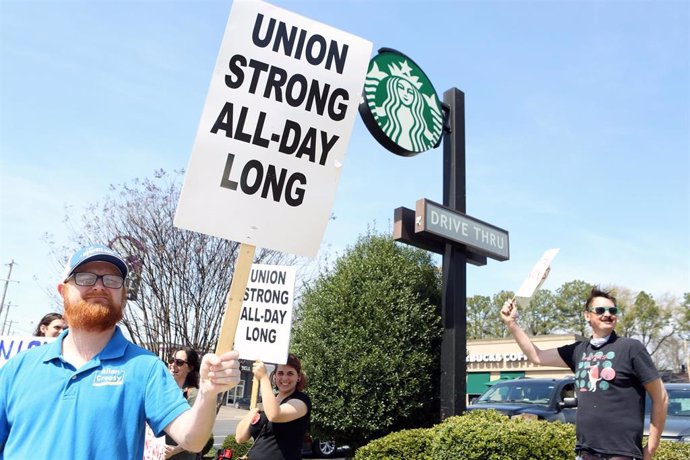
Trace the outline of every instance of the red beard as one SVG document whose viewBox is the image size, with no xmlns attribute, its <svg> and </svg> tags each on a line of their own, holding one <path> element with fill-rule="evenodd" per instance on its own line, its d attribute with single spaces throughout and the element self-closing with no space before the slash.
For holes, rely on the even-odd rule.
<svg viewBox="0 0 690 460">
<path fill-rule="evenodd" d="M 70 328 L 80 329 L 93 332 L 101 332 L 109 329 L 113 327 L 122 319 L 123 315 L 122 308 L 115 306 L 111 298 L 109 298 L 107 304 L 88 302 L 88 298 L 73 304 L 66 298 L 64 298 L 64 316 Z"/>
</svg>

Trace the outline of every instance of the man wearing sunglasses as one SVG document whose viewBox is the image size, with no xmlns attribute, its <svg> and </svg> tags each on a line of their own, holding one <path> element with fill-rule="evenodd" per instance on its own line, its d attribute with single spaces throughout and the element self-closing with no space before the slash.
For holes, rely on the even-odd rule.
<svg viewBox="0 0 690 460">
<path fill-rule="evenodd" d="M 122 318 L 127 296 L 125 281 L 128 273 L 128 266 L 120 255 L 105 246 L 95 245 L 81 249 L 68 260 L 58 290 L 63 299 L 65 318 L 69 326 L 54 342 L 19 354 L 7 362 L 0 371 L 0 459 L 40 458 L 109 459 L 142 459 L 144 451 L 145 423 L 149 425 L 157 436 L 167 433 L 185 450 L 196 452 L 201 451 L 209 438 L 216 414 L 216 395 L 235 386 L 240 378 L 238 354 L 234 351 L 218 356 L 210 354 L 203 357 L 200 367 L 200 387 L 196 401 L 191 408 L 163 363 L 158 357 L 126 340 L 117 324 Z"/>
<path fill-rule="evenodd" d="M 517 306 L 513 300 L 505 302 L 500 313 L 503 321 L 530 362 L 539 365 L 570 368 L 575 374 L 578 400 L 576 431 L 577 439 L 576 446 L 577 460 L 651 460 L 658 446 L 665 422 L 668 398 L 657 370 L 644 346 L 637 340 L 617 336 L 615 329 L 619 311 L 615 304 L 615 298 L 609 293 L 594 286 L 586 302 L 584 316 L 592 330 L 592 338 L 557 348 L 540 350 L 517 323 Z M 649 393 L 652 401 L 651 421 L 647 446 L 642 447 L 644 416 L 645 392 Z"/>
</svg>

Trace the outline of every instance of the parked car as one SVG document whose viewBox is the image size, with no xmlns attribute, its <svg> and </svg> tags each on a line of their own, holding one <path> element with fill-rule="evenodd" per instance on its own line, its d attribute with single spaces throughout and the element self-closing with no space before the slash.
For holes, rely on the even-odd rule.
<svg viewBox="0 0 690 460">
<path fill-rule="evenodd" d="M 505 380 L 494 384 L 476 400 L 467 407 L 467 411 L 493 409 L 510 417 L 519 416 L 574 424 L 576 420 L 576 411 L 577 403 L 574 378 L 570 377 L 561 379 L 523 378 L 511 380 Z"/>
<path fill-rule="evenodd" d="M 321 458 L 332 458 L 337 456 L 338 448 L 335 441 L 331 440 L 324 441 L 312 438 L 308 433 L 304 439 L 302 450 L 302 456 Z"/>
<path fill-rule="evenodd" d="M 251 401 L 249 397 L 241 397 L 243 398 L 239 398 L 235 399 L 234 406 L 236 408 L 242 409 L 249 410 Z"/>
<path fill-rule="evenodd" d="M 669 401 L 666 421 L 661 438 L 663 440 L 685 442 L 690 442 L 690 383 L 665 383 L 665 387 L 669 397 Z M 651 406 L 651 401 L 648 395 L 645 407 L 645 430 L 644 435 L 648 436 Z"/>
</svg>

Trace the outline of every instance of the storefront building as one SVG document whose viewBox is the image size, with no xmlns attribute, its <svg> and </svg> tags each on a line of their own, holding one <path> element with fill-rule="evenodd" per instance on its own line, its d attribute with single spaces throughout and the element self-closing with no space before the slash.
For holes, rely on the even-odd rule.
<svg viewBox="0 0 690 460">
<path fill-rule="evenodd" d="M 572 375 L 571 369 L 536 365 L 529 363 L 513 338 L 505 339 L 468 340 L 466 361 L 467 367 L 467 403 L 487 390 L 491 382 L 521 377 L 538 378 L 561 378 Z M 241 380 L 239 384 L 227 393 L 225 403 L 229 405 L 236 405 L 244 408 L 249 406 L 253 376 L 252 371 L 252 361 L 240 360 Z M 566 335 L 553 335 L 530 337 L 534 344 L 541 349 L 553 348 L 572 343 L 582 338 L 573 334 Z"/>
<path fill-rule="evenodd" d="M 467 402 L 480 395 L 488 388 L 491 382 L 521 377 L 540 378 L 562 378 L 573 374 L 569 368 L 563 368 L 535 365 L 528 362 L 527 358 L 522 352 L 513 338 L 507 339 L 468 340 L 466 361 L 467 367 Z M 573 334 L 567 335 L 551 335 L 534 337 L 530 338 L 536 346 L 541 349 L 554 348 L 575 342 L 581 337 Z"/>
</svg>

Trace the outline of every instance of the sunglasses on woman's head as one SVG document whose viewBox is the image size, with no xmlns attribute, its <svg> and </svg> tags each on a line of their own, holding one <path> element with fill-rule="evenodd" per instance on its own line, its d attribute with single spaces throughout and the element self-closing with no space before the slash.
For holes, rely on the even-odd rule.
<svg viewBox="0 0 690 460">
<path fill-rule="evenodd" d="M 169 358 L 168 363 L 169 364 L 174 364 L 179 367 L 180 367 L 185 364 L 187 364 L 187 361 L 181 359 L 173 358 Z"/>
</svg>

